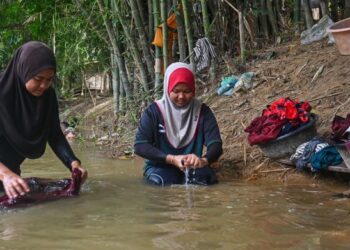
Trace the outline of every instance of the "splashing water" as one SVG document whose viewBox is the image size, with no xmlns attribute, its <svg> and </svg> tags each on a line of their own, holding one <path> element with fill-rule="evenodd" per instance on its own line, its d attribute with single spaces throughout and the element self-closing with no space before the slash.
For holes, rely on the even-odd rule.
<svg viewBox="0 0 350 250">
<path fill-rule="evenodd" d="M 185 186 L 188 187 L 189 175 L 189 168 L 185 168 Z"/>
</svg>

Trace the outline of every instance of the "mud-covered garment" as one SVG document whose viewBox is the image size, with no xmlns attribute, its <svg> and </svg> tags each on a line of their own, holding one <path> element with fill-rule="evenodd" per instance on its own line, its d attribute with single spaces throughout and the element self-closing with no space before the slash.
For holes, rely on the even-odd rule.
<svg viewBox="0 0 350 250">
<path fill-rule="evenodd" d="M 160 113 L 156 104 L 154 102 L 145 110 L 141 118 L 135 140 L 135 153 L 145 158 L 145 172 L 150 167 L 162 167 L 166 165 L 165 160 L 167 154 L 178 155 L 190 154 L 192 153 L 202 158 L 203 153 L 203 147 L 207 146 L 207 152 L 205 156 L 210 163 L 218 159 L 222 153 L 222 142 L 217 122 L 214 115 L 208 106 L 202 104 L 197 130 L 193 139 L 189 144 L 184 147 L 176 149 L 169 142 L 166 136 L 165 131 L 163 118 Z"/>
</svg>

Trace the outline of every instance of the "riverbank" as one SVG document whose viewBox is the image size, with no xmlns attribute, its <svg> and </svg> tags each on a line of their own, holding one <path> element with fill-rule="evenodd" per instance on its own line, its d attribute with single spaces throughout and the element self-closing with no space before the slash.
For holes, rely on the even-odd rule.
<svg viewBox="0 0 350 250">
<path fill-rule="evenodd" d="M 325 180 L 323 175 L 311 173 L 301 173 L 264 157 L 258 147 L 249 147 L 244 129 L 255 117 L 260 115 L 266 105 L 282 97 L 286 97 L 310 102 L 313 112 L 319 116 L 317 123 L 317 129 L 320 135 L 329 137 L 331 129 L 331 123 L 335 114 L 346 116 L 350 103 L 346 103 L 349 97 L 350 89 L 349 79 L 350 73 L 348 66 L 349 57 L 339 55 L 335 45 L 328 45 L 326 40 L 308 45 L 300 45 L 299 41 L 279 45 L 260 51 L 256 51 L 248 60 L 247 65 L 238 67 L 232 58 L 224 60 L 219 69 L 220 74 L 216 82 L 207 84 L 198 83 L 200 98 L 212 108 L 218 121 L 224 144 L 224 153 L 217 164 L 218 174 L 221 179 L 230 178 L 238 178 L 253 181 L 269 180 L 281 182 L 297 182 Z M 132 147 L 136 126 L 137 118 L 128 116 L 113 118 L 112 113 L 112 98 L 100 98 L 94 108 L 89 100 L 72 107 L 72 103 L 66 103 L 65 107 L 71 107 L 66 115 L 80 114 L 81 124 L 77 127 L 85 139 L 92 140 L 98 146 L 104 149 L 108 157 L 130 157 L 132 153 Z M 218 96 L 215 92 L 223 76 L 238 75 L 249 71 L 253 72 L 257 75 L 253 78 L 254 88 L 246 92 L 240 92 L 231 96 Z M 335 178 L 329 178 L 331 182 Z"/>
</svg>

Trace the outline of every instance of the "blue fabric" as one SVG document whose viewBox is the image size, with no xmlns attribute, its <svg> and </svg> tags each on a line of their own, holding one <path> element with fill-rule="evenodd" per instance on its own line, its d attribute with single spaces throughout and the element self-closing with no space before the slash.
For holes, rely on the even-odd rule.
<svg viewBox="0 0 350 250">
<path fill-rule="evenodd" d="M 341 156 L 337 150 L 334 146 L 329 146 L 325 148 L 316 153 L 312 156 L 310 161 L 313 169 L 317 171 L 323 170 L 327 170 L 329 166 L 335 166 L 341 164 L 343 160 Z"/>
<path fill-rule="evenodd" d="M 309 141 L 307 145 L 305 147 L 304 151 L 302 155 L 296 162 L 296 167 L 300 170 L 304 169 L 306 167 L 314 153 L 315 149 L 316 149 L 317 145 L 324 142 L 321 138 L 317 137 L 314 137 L 313 139 Z"/>
<path fill-rule="evenodd" d="M 231 89 L 233 89 L 235 85 L 239 79 L 235 76 L 227 76 L 229 77 L 224 77 L 220 84 L 220 86 L 217 91 L 218 95 L 223 95 L 223 94 Z"/>
<path fill-rule="evenodd" d="M 171 166 L 167 166 L 159 167 L 149 166 L 144 173 L 144 177 L 147 182 L 154 185 L 164 186 L 168 185 L 177 184 L 184 184 L 186 180 L 185 179 L 185 175 L 182 171 L 175 167 Z M 209 167 L 205 167 L 198 169 L 190 169 L 189 172 L 188 184 L 205 185 L 209 185 L 217 183 L 217 179 L 214 170 Z"/>
</svg>

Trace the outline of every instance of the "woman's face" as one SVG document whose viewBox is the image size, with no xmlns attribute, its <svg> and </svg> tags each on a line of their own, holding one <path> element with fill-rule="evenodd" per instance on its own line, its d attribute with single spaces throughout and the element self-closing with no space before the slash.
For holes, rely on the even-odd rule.
<svg viewBox="0 0 350 250">
<path fill-rule="evenodd" d="M 55 73 L 53 69 L 45 69 L 40 72 L 32 78 L 27 82 L 26 81 L 25 86 L 28 92 L 34 96 L 42 96 L 44 93 L 52 84 Z"/>
<path fill-rule="evenodd" d="M 181 108 L 187 106 L 192 100 L 194 96 L 194 94 L 190 88 L 185 84 L 184 83 L 180 83 L 176 85 L 170 93 L 169 95 L 170 99 L 177 107 Z"/>
</svg>

